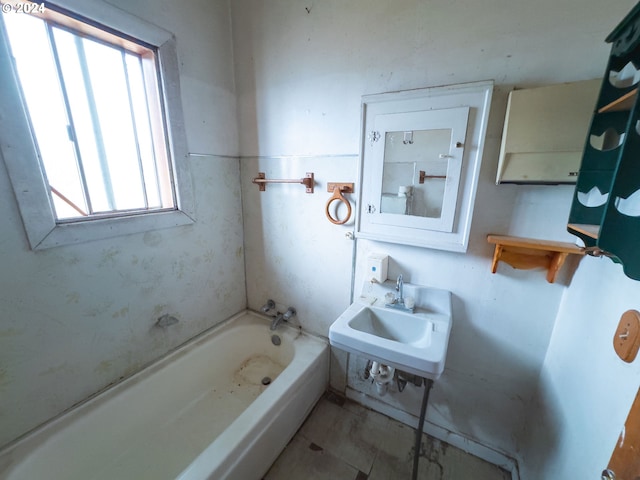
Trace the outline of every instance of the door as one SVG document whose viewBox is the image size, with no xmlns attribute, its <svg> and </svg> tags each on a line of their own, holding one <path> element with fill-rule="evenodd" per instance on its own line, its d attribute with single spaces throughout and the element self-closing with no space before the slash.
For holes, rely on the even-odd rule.
<svg viewBox="0 0 640 480">
<path fill-rule="evenodd" d="M 603 472 L 602 476 L 603 480 L 615 479 L 616 480 L 640 480 L 640 389 L 637 394 L 611 458 L 607 469 Z"/>
</svg>

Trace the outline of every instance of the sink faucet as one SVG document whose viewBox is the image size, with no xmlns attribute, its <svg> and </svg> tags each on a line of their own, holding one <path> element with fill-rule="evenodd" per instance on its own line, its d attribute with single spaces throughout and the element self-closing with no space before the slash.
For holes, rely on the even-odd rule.
<svg viewBox="0 0 640 480">
<path fill-rule="evenodd" d="M 396 302 L 402 305 L 404 305 L 403 286 L 404 285 L 403 280 L 403 276 L 404 275 L 400 274 L 397 278 L 396 287 L 396 291 L 400 292 L 399 293 Z"/>
<path fill-rule="evenodd" d="M 403 275 L 401 274 L 397 277 L 396 286 L 396 291 L 398 292 L 398 296 L 391 301 L 387 303 L 385 303 L 385 307 L 399 310 L 412 313 L 415 311 L 413 305 L 410 307 L 405 304 L 404 292 L 403 291 L 404 284 L 403 279 Z M 393 297 L 393 293 L 389 293 L 390 296 Z"/>
</svg>

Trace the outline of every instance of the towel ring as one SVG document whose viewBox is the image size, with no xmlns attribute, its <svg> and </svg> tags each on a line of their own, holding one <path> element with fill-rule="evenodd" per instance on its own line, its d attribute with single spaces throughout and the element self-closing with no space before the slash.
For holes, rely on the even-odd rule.
<svg viewBox="0 0 640 480">
<path fill-rule="evenodd" d="M 344 185 L 336 184 L 329 184 L 328 189 L 330 192 L 332 186 L 333 194 L 329 200 L 326 205 L 325 212 L 327 219 L 333 224 L 338 225 L 342 225 L 346 223 L 350 218 L 352 213 L 352 208 L 350 202 L 342 195 L 342 191 L 348 192 L 352 192 L 353 187 L 348 187 Z M 331 216 L 330 211 L 330 207 L 332 203 L 337 200 L 344 203 L 347 207 L 347 213 L 344 219 L 340 220 Z"/>
</svg>

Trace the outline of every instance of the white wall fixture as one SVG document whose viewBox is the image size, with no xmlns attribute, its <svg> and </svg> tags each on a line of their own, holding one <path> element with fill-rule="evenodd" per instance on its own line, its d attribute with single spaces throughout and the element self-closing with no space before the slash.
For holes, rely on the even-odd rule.
<svg viewBox="0 0 640 480">
<path fill-rule="evenodd" d="M 479 82 L 363 96 L 362 104 L 361 161 L 359 179 L 361 183 L 356 231 L 358 237 L 417 246 L 462 252 L 466 251 L 494 81 Z"/>
<path fill-rule="evenodd" d="M 598 93 L 601 81 L 597 79 L 575 82 L 558 84 L 531 89 L 514 90 L 509 95 L 497 174 L 496 183 L 537 184 L 570 184 L 576 182 L 585 142 Z"/>
<path fill-rule="evenodd" d="M 450 291 L 406 283 L 396 298 L 396 281 L 387 281 L 383 283 L 364 282 L 361 294 L 331 325 L 329 331 L 330 344 L 335 347 L 412 374 L 431 379 L 438 379 L 444 370 L 452 323 L 452 303 Z"/>
</svg>

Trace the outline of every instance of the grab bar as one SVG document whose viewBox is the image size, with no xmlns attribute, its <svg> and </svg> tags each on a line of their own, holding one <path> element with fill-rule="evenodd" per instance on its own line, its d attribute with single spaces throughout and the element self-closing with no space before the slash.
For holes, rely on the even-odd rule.
<svg viewBox="0 0 640 480">
<path fill-rule="evenodd" d="M 305 178 L 299 179 L 265 179 L 265 172 L 259 172 L 257 177 L 252 180 L 252 183 L 259 185 L 259 191 L 266 191 L 266 183 L 290 183 L 301 184 L 306 187 L 306 193 L 314 193 L 314 172 L 307 172 Z"/>
</svg>

